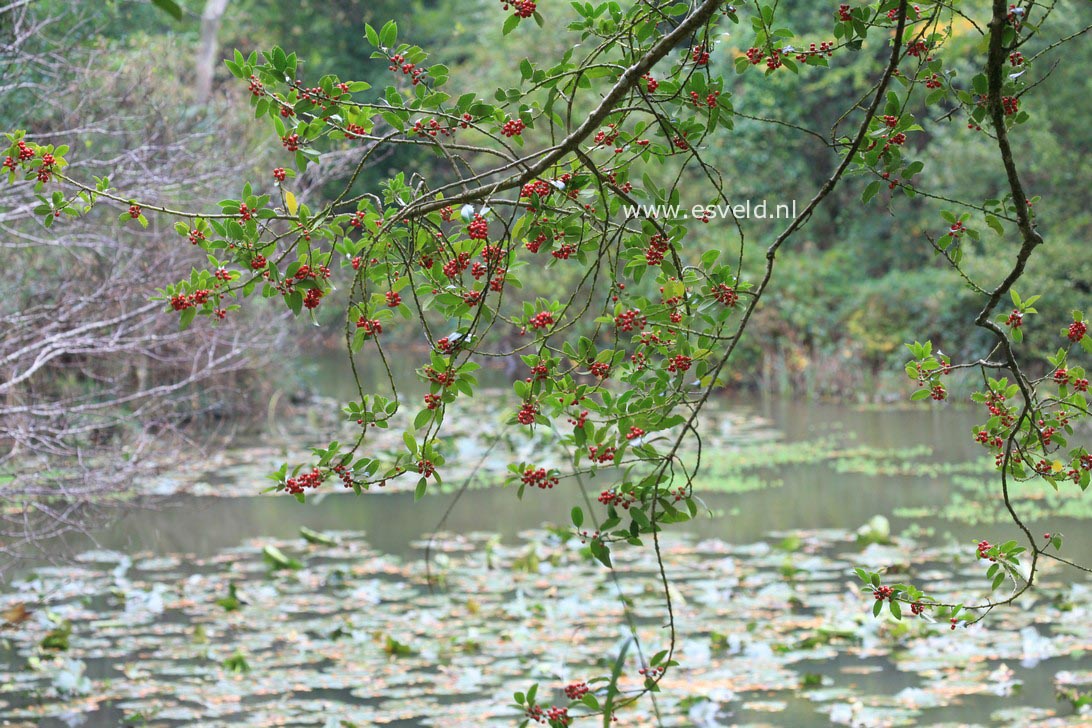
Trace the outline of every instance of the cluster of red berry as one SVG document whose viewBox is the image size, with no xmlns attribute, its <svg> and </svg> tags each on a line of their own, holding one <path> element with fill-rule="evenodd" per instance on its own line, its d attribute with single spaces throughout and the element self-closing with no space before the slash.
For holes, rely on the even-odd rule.
<svg viewBox="0 0 1092 728">
<path fill-rule="evenodd" d="M 285 482 L 285 490 L 291 494 L 298 494 L 303 493 L 305 489 L 310 488 L 314 489 L 320 487 L 325 477 L 322 473 L 319 468 L 315 467 L 311 471 L 302 473 L 297 476 L 287 478 Z"/>
<path fill-rule="evenodd" d="M 538 364 L 530 368 L 532 376 L 526 379 L 527 382 L 545 380 L 549 374 L 549 367 L 545 364 Z"/>
<path fill-rule="evenodd" d="M 423 136 L 435 137 L 439 135 L 445 136 L 454 136 L 456 129 L 453 127 L 443 125 L 433 117 L 426 120 L 416 120 L 412 129 L 412 133 Z"/>
<path fill-rule="evenodd" d="M 546 181 L 540 179 L 527 183 L 521 188 L 520 198 L 530 198 L 536 195 L 541 198 L 546 198 L 552 191 L 552 186 Z"/>
<path fill-rule="evenodd" d="M 523 484 L 542 489 L 551 489 L 560 482 L 556 475 L 552 475 L 544 468 L 527 468 L 524 472 L 521 479 Z"/>
<path fill-rule="evenodd" d="M 589 414 L 589 410 L 583 410 L 575 419 L 571 417 L 567 419 L 568 423 L 574 426 L 574 429 L 579 429 L 585 426 Z"/>
<path fill-rule="evenodd" d="M 363 330 L 365 336 L 375 336 L 381 334 L 383 330 L 381 323 L 378 319 L 368 319 L 363 315 L 358 318 L 356 323 L 356 327 Z"/>
<path fill-rule="evenodd" d="M 439 384 L 443 387 L 447 387 L 451 385 L 455 382 L 455 373 L 451 370 L 440 372 L 436 371 L 432 366 L 425 366 L 423 371 L 427 379 L 431 382 Z"/>
<path fill-rule="evenodd" d="M 1017 31 L 1020 28 L 1026 11 L 1021 7 L 1014 4 L 1010 4 L 1007 16 L 1007 20 Z"/>
<path fill-rule="evenodd" d="M 517 415 L 517 420 L 520 424 L 528 426 L 534 424 L 536 416 L 538 413 L 538 408 L 536 404 L 529 401 L 527 401 L 522 404 L 520 411 Z"/>
<path fill-rule="evenodd" d="M 171 296 L 170 303 L 174 311 L 181 311 L 201 305 L 208 301 L 211 291 L 204 289 L 199 289 L 190 294 L 180 294 Z"/>
<path fill-rule="evenodd" d="M 311 288 L 306 291 L 303 301 L 303 306 L 309 310 L 313 310 L 319 306 L 324 293 L 320 288 Z"/>
<path fill-rule="evenodd" d="M 712 293 L 714 300 L 729 308 L 735 307 L 739 300 L 739 295 L 733 287 L 723 283 L 715 284 L 712 288 Z"/>
<path fill-rule="evenodd" d="M 919 57 L 928 52 L 928 45 L 924 40 L 918 39 L 907 43 L 907 54 L 914 57 Z"/>
<path fill-rule="evenodd" d="M 394 72 L 400 71 L 405 75 L 411 76 L 411 83 L 415 86 L 420 83 L 425 72 L 423 69 L 417 67 L 414 63 L 408 62 L 406 58 L 401 54 L 394 54 L 389 58 L 389 62 L 388 70 Z"/>
<path fill-rule="evenodd" d="M 598 463 L 615 462 L 617 455 L 615 446 L 601 446 L 591 445 L 588 450 L 590 459 L 594 462 Z"/>
<path fill-rule="evenodd" d="M 615 326 L 622 332 L 628 332 L 645 326 L 647 322 L 647 318 L 641 314 L 638 309 L 629 309 L 615 316 Z"/>
<path fill-rule="evenodd" d="M 467 228 L 467 233 L 470 238 L 476 240 L 484 240 L 488 238 L 488 223 L 480 214 L 475 213 Z"/>
<path fill-rule="evenodd" d="M 627 511 L 637 500 L 634 490 L 626 494 L 621 491 L 609 490 L 603 490 L 596 500 L 602 504 L 609 506 L 621 507 Z"/>
<path fill-rule="evenodd" d="M 810 43 L 807 51 L 801 52 L 796 55 L 796 59 L 800 62 L 806 62 L 809 57 L 815 57 L 825 55 L 832 58 L 833 54 L 834 46 L 832 42 L 822 41 L 818 46 L 814 43 Z"/>
<path fill-rule="evenodd" d="M 519 119 L 509 119 L 503 124 L 501 132 L 504 136 L 511 138 L 511 137 L 520 136 L 526 127 L 523 121 Z"/>
<path fill-rule="evenodd" d="M 677 355 L 670 358 L 668 361 L 667 371 L 680 373 L 688 371 L 692 365 L 692 361 L 691 357 L 684 355 Z"/>
<path fill-rule="evenodd" d="M 470 256 L 468 252 L 457 253 L 456 257 L 446 262 L 442 268 L 443 272 L 449 279 L 453 279 L 469 267 L 470 263 Z M 475 224 L 472 221 L 471 225 Z"/>
<path fill-rule="evenodd" d="M 614 123 L 609 123 L 607 129 L 597 131 L 593 138 L 594 142 L 596 146 L 609 146 L 614 144 L 618 138 L 620 134 Z"/>
<path fill-rule="evenodd" d="M 1087 332 L 1087 324 L 1083 321 L 1074 321 L 1068 328 L 1067 336 L 1071 342 L 1080 342 Z"/>
<path fill-rule="evenodd" d="M 537 6 L 535 0 L 501 0 L 502 9 L 507 11 L 511 8 L 516 16 L 523 18 L 529 18 L 536 12 Z"/>
<path fill-rule="evenodd" d="M 337 474 L 342 483 L 345 488 L 353 488 L 353 481 L 352 472 L 346 465 L 340 464 L 332 468 L 333 472 Z"/>
<path fill-rule="evenodd" d="M 551 255 L 558 260 L 568 260 L 576 251 L 576 246 L 571 243 L 563 243 L 552 251 L 551 250 Z"/>
<path fill-rule="evenodd" d="M 655 234 L 650 238 L 649 245 L 645 254 L 646 261 L 649 266 L 656 266 L 661 264 L 669 248 L 669 240 L 666 236 L 659 234 Z"/>
<path fill-rule="evenodd" d="M 555 323 L 552 313 L 546 311 L 542 311 L 532 316 L 528 321 L 528 323 L 532 329 L 543 329 L 547 328 Z"/>
</svg>

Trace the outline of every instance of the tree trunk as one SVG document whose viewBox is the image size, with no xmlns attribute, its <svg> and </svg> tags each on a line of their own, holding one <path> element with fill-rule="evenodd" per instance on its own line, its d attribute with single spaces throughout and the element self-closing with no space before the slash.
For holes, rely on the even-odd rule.
<svg viewBox="0 0 1092 728">
<path fill-rule="evenodd" d="M 217 39 L 218 31 L 229 0 L 207 0 L 201 18 L 201 42 L 197 60 L 196 97 L 197 103 L 203 105 L 208 103 L 211 94 L 212 80 L 215 68 L 219 46 Z"/>
</svg>

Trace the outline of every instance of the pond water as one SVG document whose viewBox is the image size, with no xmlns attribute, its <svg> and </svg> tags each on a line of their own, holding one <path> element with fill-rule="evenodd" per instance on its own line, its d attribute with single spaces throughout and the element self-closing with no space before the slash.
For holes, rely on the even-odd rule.
<svg viewBox="0 0 1092 728">
<path fill-rule="evenodd" d="M 540 703 L 566 705 L 565 684 L 607 675 L 634 625 L 641 648 L 631 647 L 618 684 L 625 692 L 640 688 L 639 660 L 667 646 L 663 594 L 650 548 L 616 551 L 616 579 L 584 554 L 584 545 L 554 524 L 568 524 L 576 481 L 517 498 L 514 489 L 497 488 L 488 463 L 464 494 L 433 494 L 416 503 L 403 491 L 310 498 L 304 506 L 285 496 L 258 496 L 264 477 L 302 435 L 319 444 L 328 422 L 300 417 L 275 432 L 234 446 L 197 470 L 172 473 L 150 488 L 182 491 L 95 534 L 76 564 L 30 569 L 11 580 L 0 597 L 2 609 L 24 605 L 28 616 L 7 627 L 0 671 L 0 712 L 7 725 L 320 725 L 514 725 L 511 694 L 538 682 Z M 1075 572 L 1048 565 L 1037 593 L 965 630 L 916 619 L 876 621 L 851 569 L 885 567 L 945 597 L 972 602 L 989 593 L 984 566 L 973 557 L 975 541 L 1016 538 L 992 495 L 991 469 L 970 434 L 976 413 L 950 406 L 885 409 L 724 396 L 702 422 L 713 435 L 702 456 L 707 469 L 696 487 L 710 511 L 664 538 L 665 563 L 672 580 L 680 668 L 666 679 L 654 705 L 647 699 L 618 713 L 620 726 L 675 725 L 1089 725 L 1057 691 L 1092 692 L 1092 630 L 1089 626 L 1089 583 Z M 1053 494 L 1027 485 L 1017 502 L 1034 530 L 1064 531 L 1066 556 L 1080 561 L 1092 554 L 1092 541 L 1080 492 Z M 351 396 L 339 362 L 319 361 L 309 376 L 331 397 Z M 496 412 L 468 412 L 452 451 L 478 457 L 482 423 Z M 859 544 L 855 531 L 879 514 L 890 521 L 891 543 Z M 426 578 L 423 542 L 434 535 L 430 585 Z M 592 500 L 609 481 L 606 473 L 586 484 Z M 47 635 L 65 641 L 68 649 L 43 649 Z"/>
</svg>

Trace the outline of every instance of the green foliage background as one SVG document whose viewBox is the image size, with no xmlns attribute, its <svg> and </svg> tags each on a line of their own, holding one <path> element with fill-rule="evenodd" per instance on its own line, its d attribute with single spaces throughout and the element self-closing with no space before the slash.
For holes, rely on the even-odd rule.
<svg viewBox="0 0 1092 728">
<path fill-rule="evenodd" d="M 779 271 L 780 281 L 760 310 L 747 342 L 749 356 L 738 360 L 734 374 L 738 383 L 821 396 L 895 395 L 903 390 L 904 341 L 931 338 L 944 352 L 961 357 L 982 349 L 986 339 L 970 325 L 977 306 L 964 282 L 934 254 L 926 236 L 939 237 L 948 228 L 940 213 L 947 203 L 880 191 L 892 214 L 863 209 L 859 197 L 867 181 L 853 180 L 839 188 L 794 248 L 784 251 L 793 261 Z M 532 52 L 540 60 L 561 55 L 563 36 L 522 27 L 505 37 L 498 30 L 507 16 L 494 0 L 409 1 L 305 0 L 289 4 L 236 0 L 230 3 L 220 34 L 222 56 L 280 45 L 300 54 L 305 83 L 330 71 L 380 86 L 389 74 L 384 64 L 371 60 L 362 36 L 365 21 L 378 27 L 388 18 L 398 19 L 403 35 L 452 69 L 453 94 L 472 89 L 488 96 L 494 88 L 518 85 L 520 59 Z M 1033 257 L 1020 293 L 1044 295 L 1026 330 L 1028 344 L 1043 355 L 1053 350 L 1070 308 L 1092 304 L 1092 261 L 1087 251 L 1092 224 L 1084 161 L 1090 150 L 1086 121 L 1092 108 L 1089 43 L 1066 44 L 1068 59 L 1047 76 L 1026 107 L 1037 123 L 1022 125 L 1016 135 L 1030 190 L 1043 200 L 1035 207 L 1047 244 Z M 733 102 L 738 113 L 733 131 L 719 133 L 703 153 L 722 172 L 736 201 L 798 202 L 801 207 L 824 180 L 834 157 L 799 130 L 758 120 L 771 117 L 827 135 L 838 100 L 866 92 L 876 59 L 840 52 L 829 70 L 763 79 L 757 72 L 737 76 L 730 67 L 747 46 L 749 31 L 725 22 L 712 57 L 713 70 L 734 80 Z M 202 1 L 186 0 L 181 23 L 146 3 L 119 1 L 85 4 L 78 13 L 65 13 L 50 32 L 67 33 L 77 45 L 108 47 L 117 66 L 101 69 L 104 78 L 149 68 L 156 96 L 184 100 L 160 121 L 179 128 L 233 116 L 232 129 L 248 115 L 235 82 L 223 68 L 217 74 L 218 101 L 210 112 L 192 107 L 192 67 L 169 59 L 192 57 L 198 41 Z M 1001 195 L 1003 181 L 991 139 L 956 116 L 926 122 L 929 143 L 918 185 L 942 196 L 972 200 Z M 969 223 L 983 231 L 982 240 L 965 247 L 964 267 L 981 282 L 996 283 L 1017 245 L 1016 236 L 998 237 L 978 217 Z M 829 26 L 834 4 L 787 0 L 779 13 L 801 25 L 793 29 L 810 41 L 830 40 L 817 31 Z M 401 148 L 366 171 L 357 184 L 365 190 L 400 169 L 427 169 L 438 163 L 429 151 Z M 970 61 L 980 41 L 977 33 L 958 28 L 945 56 L 965 80 L 977 71 Z M 684 245 L 702 249 L 732 245 L 736 236 L 729 221 L 693 227 Z M 1058 35 L 1074 32 L 1092 21 L 1092 3 L 1064 0 L 1054 12 Z M 521 295 L 530 298 L 569 283 L 563 276 L 578 274 L 571 266 L 527 282 Z M 746 219 L 744 229 L 752 242 L 772 239 L 778 222 Z M 321 322 L 332 340 L 342 324 L 336 306 L 323 306 Z M 4 125 L 35 126 L 11 104 L 0 111 Z M 548 4 L 550 22 L 563 26 L 574 12 L 567 4 Z M 707 202 L 696 178 L 686 206 Z M 47 15 L 69 5 L 51 0 L 40 4 Z M 1024 53 L 1034 54 L 1047 40 L 1036 40 Z M 748 246 L 751 256 L 761 256 L 762 244 Z M 1038 73 L 1054 61 L 1049 55 L 1039 62 Z M 238 151 L 261 158 L 257 148 Z"/>
</svg>

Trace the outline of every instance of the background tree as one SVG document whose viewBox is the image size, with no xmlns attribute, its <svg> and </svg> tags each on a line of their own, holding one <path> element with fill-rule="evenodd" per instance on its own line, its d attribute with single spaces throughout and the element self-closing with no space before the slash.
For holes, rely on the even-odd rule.
<svg viewBox="0 0 1092 728">
<path fill-rule="evenodd" d="M 250 396 L 266 387 L 260 377 L 266 351 L 285 346 L 283 332 L 259 316 L 196 332 L 182 333 L 160 314 L 160 305 L 150 300 L 166 277 L 183 277 L 193 264 L 192 251 L 156 225 L 125 230 L 96 212 L 82 217 L 42 217 L 39 208 L 50 199 L 21 184 L 0 189 L 0 247 L 8 274 L 0 283 L 0 543 L 6 568 L 14 556 L 60 554 L 55 537 L 97 526 L 137 501 L 132 485 L 201 443 L 234 414 L 251 413 Z M 171 38 L 148 41 L 163 58 L 175 58 L 176 82 L 164 83 L 164 72 L 139 61 L 145 52 L 138 45 L 107 49 L 74 44 L 73 37 L 105 22 L 93 9 L 58 9 L 45 2 L 7 3 L 0 13 L 3 35 L 4 124 L 31 125 L 39 141 L 61 140 L 84 151 L 71 170 L 90 177 L 100 174 L 133 189 L 198 204 L 209 201 L 224 178 L 248 173 L 261 146 L 250 125 L 236 115 L 219 119 L 192 106 L 195 100 L 182 84 L 185 57 Z M 237 140 L 239 156 L 207 154 L 225 136 Z M 138 97 L 143 107 L 140 115 L 118 115 Z"/>
</svg>

